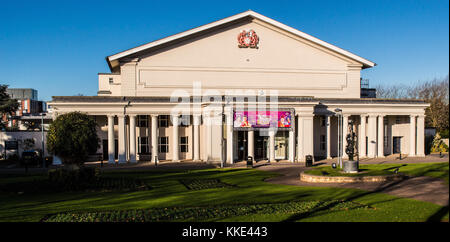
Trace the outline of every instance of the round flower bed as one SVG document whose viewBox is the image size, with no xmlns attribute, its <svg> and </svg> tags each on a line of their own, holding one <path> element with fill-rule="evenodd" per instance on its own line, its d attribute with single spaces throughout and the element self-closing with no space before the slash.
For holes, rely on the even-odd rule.
<svg viewBox="0 0 450 242">
<path fill-rule="evenodd" d="M 318 175 L 314 175 L 303 172 L 300 175 L 300 180 L 305 182 L 316 183 L 345 183 L 368 182 L 380 182 L 393 181 L 400 180 L 405 178 L 405 176 L 401 174 L 378 175 L 374 176 L 370 175 L 349 176 L 340 176 Z"/>
</svg>

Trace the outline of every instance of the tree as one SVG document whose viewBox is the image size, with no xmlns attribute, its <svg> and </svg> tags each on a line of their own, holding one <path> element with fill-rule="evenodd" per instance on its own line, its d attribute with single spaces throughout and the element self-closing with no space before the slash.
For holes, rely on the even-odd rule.
<svg viewBox="0 0 450 242">
<path fill-rule="evenodd" d="M 401 99 L 405 98 L 410 99 L 422 99 L 431 105 L 425 111 L 426 118 L 425 119 L 425 125 L 428 127 L 435 127 L 439 133 L 449 129 L 449 78 L 448 74 L 445 78 L 430 80 L 432 81 L 423 82 L 410 86 L 400 85 L 386 86 L 380 85 L 376 87 L 377 91 L 377 98 L 388 98 Z"/>
<path fill-rule="evenodd" d="M 6 85 L 0 84 L 0 117 L 1 115 L 0 124 L 0 129 L 6 128 L 6 124 L 4 119 L 2 118 L 8 115 L 13 115 L 16 110 L 18 109 L 19 105 L 19 104 L 16 99 L 11 99 L 9 95 L 6 91 L 8 85 Z"/>
<path fill-rule="evenodd" d="M 97 135 L 97 125 L 94 119 L 87 115 L 80 112 L 72 112 L 58 116 L 52 123 L 49 128 L 47 139 L 47 148 L 49 152 L 61 158 L 63 164 L 75 167 L 77 167 L 85 162 L 89 154 L 94 153 L 100 147 L 99 144 L 100 140 Z"/>
<path fill-rule="evenodd" d="M 428 107 L 425 111 L 426 118 L 425 121 L 427 127 L 435 127 L 439 133 L 445 130 L 448 130 L 449 126 L 449 76 L 444 77 L 446 78 L 440 79 L 435 79 L 431 81 L 425 82 L 414 87 L 410 89 L 410 97 L 417 99 L 422 99 L 428 103 L 430 103 L 430 107 Z"/>
</svg>

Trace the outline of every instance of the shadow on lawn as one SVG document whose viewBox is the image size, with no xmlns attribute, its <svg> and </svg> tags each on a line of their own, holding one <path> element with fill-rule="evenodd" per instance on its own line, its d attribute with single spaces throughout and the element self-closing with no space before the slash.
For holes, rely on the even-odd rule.
<svg viewBox="0 0 450 242">
<path fill-rule="evenodd" d="M 449 214 L 449 205 L 447 202 L 447 206 L 445 206 L 440 209 L 435 213 L 428 218 L 427 221 L 428 222 L 441 222 L 444 217 L 445 217 L 448 212 Z"/>
<path fill-rule="evenodd" d="M 329 210 L 331 209 L 339 204 L 339 201 L 328 204 L 327 206 L 318 207 L 314 208 L 307 212 L 303 213 L 295 214 L 283 221 L 286 222 L 292 222 L 300 220 L 305 218 L 309 218 L 321 215 L 325 213 L 325 212 L 329 213 L 333 213 L 333 212 Z M 394 186 L 398 185 L 405 181 L 405 180 L 406 179 L 402 180 L 391 182 L 381 184 L 381 185 L 374 190 L 361 193 L 351 196 L 344 200 L 346 202 L 351 202 L 357 199 L 376 193 L 381 193 L 393 187 Z M 391 201 L 399 199 L 400 198 L 395 198 L 393 199 L 388 200 Z M 387 202 L 385 201 L 381 201 L 377 203 L 383 202 Z M 369 206 L 374 204 L 368 204 Z M 442 216 L 445 216 L 445 212 L 444 215 Z"/>
</svg>

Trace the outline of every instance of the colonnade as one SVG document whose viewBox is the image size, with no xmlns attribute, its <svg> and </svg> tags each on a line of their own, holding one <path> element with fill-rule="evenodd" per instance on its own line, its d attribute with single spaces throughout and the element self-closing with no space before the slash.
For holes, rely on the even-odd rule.
<svg viewBox="0 0 450 242">
<path fill-rule="evenodd" d="M 110 163 L 115 163 L 115 143 L 114 120 L 116 116 L 118 120 L 118 163 L 132 162 L 131 163 L 137 162 L 136 125 L 136 114 L 118 115 L 107 115 L 108 139 L 108 159 Z M 363 114 L 355 116 L 353 114 L 353 119 L 359 116 L 358 141 L 358 148 L 360 157 L 366 157 L 371 158 L 380 157 L 384 157 L 384 138 L 385 134 L 384 125 L 384 120 L 385 114 Z M 287 159 L 292 162 L 297 161 L 304 161 L 306 155 L 310 155 L 314 156 L 314 135 L 313 114 L 296 114 L 296 127 L 289 131 Z M 409 156 L 424 156 L 424 115 L 410 115 L 409 132 Z M 222 156 L 223 161 L 232 164 L 234 161 L 234 157 L 233 135 L 235 135 L 233 128 L 233 115 L 230 109 L 224 111 L 225 116 L 226 134 L 225 157 Z M 193 115 L 192 158 L 195 161 L 201 161 L 200 148 L 200 129 L 202 116 L 200 114 Z M 151 137 L 150 142 L 151 160 L 153 163 L 158 156 L 159 135 L 158 134 L 158 114 L 151 114 Z M 173 141 L 171 146 L 172 160 L 176 162 L 180 161 L 179 132 L 179 117 L 175 115 L 172 119 L 173 127 L 172 137 Z M 331 115 L 325 115 L 326 131 L 326 158 L 331 160 Z M 269 161 L 275 161 L 275 138 L 276 132 L 273 130 L 268 130 L 269 142 Z M 254 157 L 255 143 L 255 131 L 248 131 L 247 155 Z M 341 140 L 342 144 L 346 144 L 345 138 L 348 132 L 348 122 L 351 114 L 342 114 L 344 135 Z M 343 151 L 343 159 L 348 158 L 346 153 Z M 219 144 L 210 140 L 209 145 Z M 128 116 L 129 126 L 126 125 Z M 220 143 L 225 144 L 221 139 Z"/>
</svg>

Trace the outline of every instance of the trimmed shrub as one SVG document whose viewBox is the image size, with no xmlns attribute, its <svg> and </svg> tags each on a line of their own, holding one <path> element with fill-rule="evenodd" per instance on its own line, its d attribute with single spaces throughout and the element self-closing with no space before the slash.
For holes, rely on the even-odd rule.
<svg viewBox="0 0 450 242">
<path fill-rule="evenodd" d="M 82 165 L 86 160 L 90 154 L 95 153 L 100 146 L 99 144 L 100 140 L 97 135 L 97 125 L 94 119 L 86 114 L 79 112 L 72 112 L 58 116 L 56 120 L 51 123 L 47 137 L 47 147 L 48 151 L 57 156 L 60 157 L 64 165 L 68 165 L 68 167 Z"/>
<path fill-rule="evenodd" d="M 69 170 L 60 168 L 48 171 L 48 180 L 53 184 L 59 187 L 65 191 L 71 191 L 82 190 L 88 187 L 92 184 L 96 183 L 99 178 L 99 169 L 92 167 L 81 167 L 80 169 L 74 170 Z"/>
</svg>

